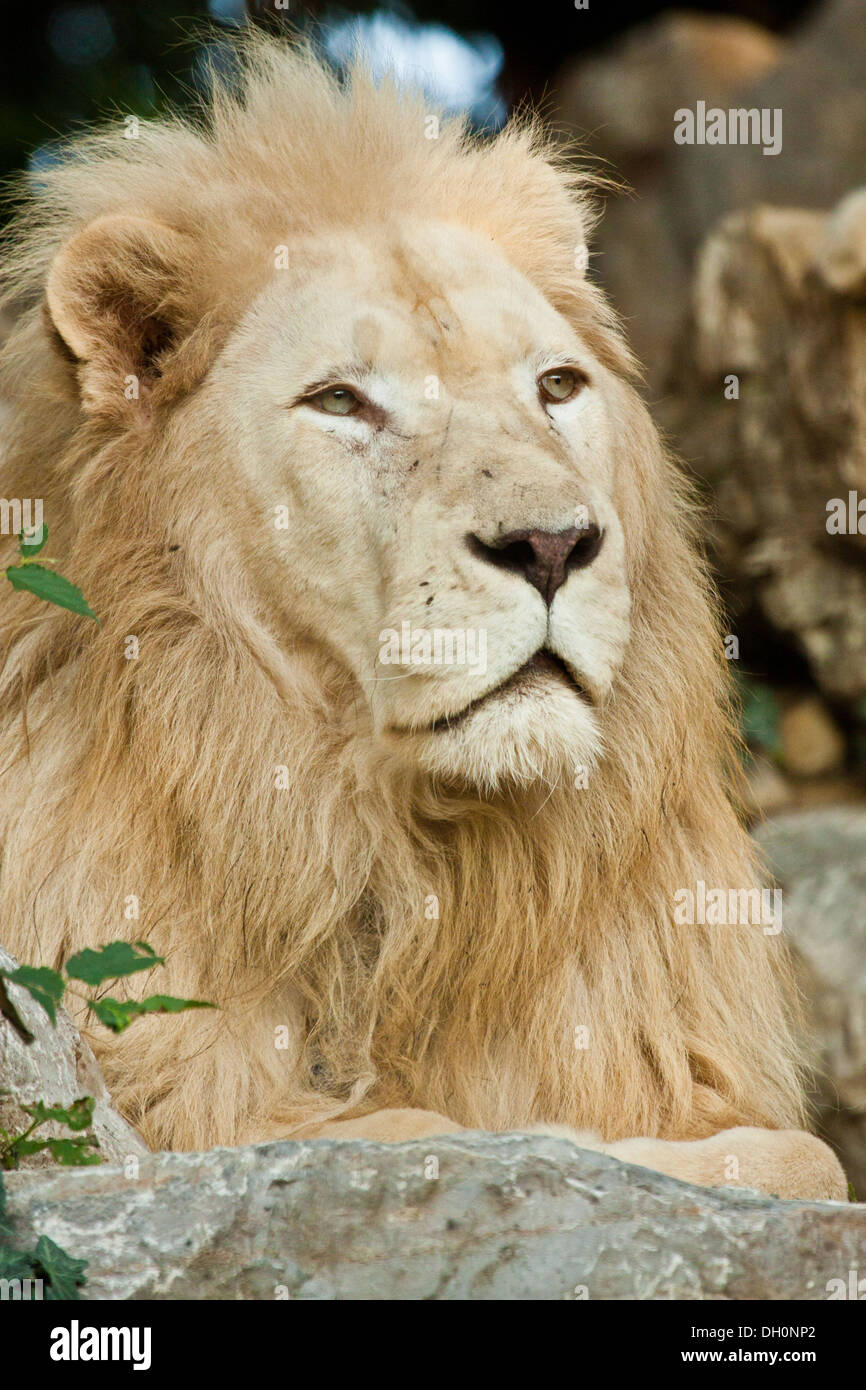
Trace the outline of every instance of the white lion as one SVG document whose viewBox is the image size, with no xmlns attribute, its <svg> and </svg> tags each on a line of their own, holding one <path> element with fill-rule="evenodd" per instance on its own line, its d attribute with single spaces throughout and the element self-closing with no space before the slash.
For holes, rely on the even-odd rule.
<svg viewBox="0 0 866 1390">
<path fill-rule="evenodd" d="M 525 123 L 484 141 L 445 121 L 432 141 L 424 101 L 356 72 L 344 87 L 306 52 L 261 39 L 241 44 L 241 80 L 216 87 L 205 121 L 144 123 L 136 142 L 115 128 L 73 142 L 65 161 L 43 172 L 7 253 L 10 291 L 29 305 L 4 353 L 2 390 L 12 410 L 3 491 L 44 498 L 52 548 L 100 617 L 101 625 L 4 593 L 0 811 L 5 944 L 23 959 L 47 963 L 124 931 L 169 957 L 165 991 L 216 1001 L 221 1010 L 139 1022 L 117 1038 L 92 1037 L 118 1104 L 153 1144 L 188 1147 L 296 1134 L 398 1139 L 460 1128 L 563 1127 L 582 1142 L 703 1184 L 743 1183 L 788 1196 L 844 1198 L 844 1179 L 832 1152 L 802 1129 L 802 1078 L 784 947 L 760 925 L 677 925 L 674 895 L 700 882 L 746 891 L 759 883 L 751 845 L 730 803 L 736 747 L 714 605 L 692 541 L 693 508 L 633 385 L 631 359 L 599 290 L 585 277 L 586 187 Z M 484 634 L 485 662 L 429 660 L 433 631 Z M 408 632 L 408 660 L 380 661 L 387 634 Z"/>
</svg>

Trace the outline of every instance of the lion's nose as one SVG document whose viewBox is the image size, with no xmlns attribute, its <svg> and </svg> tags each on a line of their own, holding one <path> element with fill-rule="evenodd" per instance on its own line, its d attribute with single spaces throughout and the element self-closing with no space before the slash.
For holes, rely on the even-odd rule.
<svg viewBox="0 0 866 1390">
<path fill-rule="evenodd" d="M 557 532 L 537 530 L 515 530 L 486 543 L 473 533 L 466 536 L 468 547 L 477 557 L 495 566 L 521 575 L 539 591 L 548 606 L 571 572 L 589 565 L 598 556 L 605 535 L 594 521 L 588 520 L 584 525 Z"/>
</svg>

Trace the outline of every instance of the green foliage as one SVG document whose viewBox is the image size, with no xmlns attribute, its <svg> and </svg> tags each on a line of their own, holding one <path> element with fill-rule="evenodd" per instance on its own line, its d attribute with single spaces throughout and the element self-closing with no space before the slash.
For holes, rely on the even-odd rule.
<svg viewBox="0 0 866 1390">
<path fill-rule="evenodd" d="M 20 1249 L 13 1243 L 15 1239 L 7 1216 L 5 1185 L 0 1171 L 0 1279 L 43 1280 L 43 1296 L 46 1301 L 67 1301 L 80 1299 L 79 1289 L 85 1282 L 85 1272 L 88 1262 L 71 1256 L 46 1236 L 40 1236 L 32 1250 Z"/>
<path fill-rule="evenodd" d="M 48 602 L 98 622 L 96 615 L 89 606 L 80 590 L 68 580 L 45 566 L 56 562 L 46 559 L 42 564 L 35 561 L 48 539 L 48 527 L 43 525 L 38 539 L 27 541 L 22 531 L 19 535 L 20 564 L 7 567 L 5 574 L 15 590 L 29 592 Z"/>
<path fill-rule="evenodd" d="M 52 1025 L 56 1025 L 56 1007 L 60 1004 L 67 989 L 76 994 L 69 981 L 74 979 L 92 987 L 162 965 L 166 962 L 145 942 L 115 941 L 97 949 L 87 948 L 69 958 L 64 967 L 67 979 L 58 971 L 45 967 L 21 966 L 14 970 L 0 970 L 0 1009 L 27 1043 L 32 1037 L 4 986 L 4 981 L 24 987 L 48 1015 Z M 214 1007 L 211 1003 L 156 994 L 141 1000 L 120 1001 L 111 997 L 84 995 L 89 1010 L 104 1025 L 116 1033 L 124 1031 L 135 1017 L 152 1013 L 177 1013 L 191 1009 Z"/>
<path fill-rule="evenodd" d="M 88 605 L 80 589 L 59 574 L 40 565 L 32 563 L 28 566 L 11 566 L 6 569 L 6 575 L 15 590 L 31 592 L 37 597 L 78 614 L 98 621 L 95 614 Z"/>
<path fill-rule="evenodd" d="M 56 1026 L 56 1007 L 61 1001 L 65 988 L 65 982 L 57 972 L 46 967 L 33 967 L 24 965 L 12 971 L 0 970 L 0 976 L 26 989 L 31 996 L 38 1001 L 50 1018 L 52 1025 Z"/>
<path fill-rule="evenodd" d="M 19 533 L 19 549 L 25 563 L 29 563 L 31 559 L 41 552 L 47 542 L 48 536 L 48 526 L 43 524 L 38 528 L 38 534 L 34 534 L 33 539 L 28 539 L 25 532 Z"/>
<path fill-rule="evenodd" d="M 124 1031 L 136 1016 L 152 1013 L 178 1013 L 189 1009 L 214 1007 L 207 1002 L 183 999 L 162 995 L 152 995 L 140 1001 L 119 1001 L 109 996 L 92 1002 L 90 1007 L 100 1022 L 117 1033 Z"/>
<path fill-rule="evenodd" d="M 22 1107 L 33 1117 L 36 1124 L 53 1121 L 64 1124 L 74 1132 L 82 1131 L 88 1128 L 92 1122 L 94 1102 L 91 1097 L 82 1097 L 73 1102 L 70 1107 L 48 1106 L 40 1101 L 31 1106 Z"/>
<path fill-rule="evenodd" d="M 98 1147 L 98 1142 L 92 1134 L 79 1132 L 89 1129 L 92 1122 L 94 1103 L 93 1097 L 80 1097 L 68 1107 L 46 1106 L 42 1101 L 20 1107 L 31 1117 L 31 1124 L 17 1136 L 13 1136 L 0 1127 L 0 1169 L 10 1170 L 18 1167 L 21 1158 L 46 1150 L 56 1162 L 63 1166 L 88 1166 L 100 1162 L 99 1155 L 88 1151 Z M 73 1137 L 36 1139 L 30 1137 L 40 1127 L 49 1121 L 63 1124 L 73 1131 Z"/>
<path fill-rule="evenodd" d="M 46 967 L 21 966 L 11 970 L 0 969 L 0 1010 L 28 1044 L 33 1037 L 5 988 L 7 981 L 26 990 L 56 1026 L 56 1011 L 68 989 L 77 994 L 70 983 L 72 979 L 93 987 L 163 965 L 164 961 L 146 942 L 113 941 L 97 949 L 87 948 L 69 958 L 64 967 L 67 978 L 59 971 Z M 84 1132 L 92 1123 L 93 1099 L 82 1096 L 69 1107 L 47 1106 L 42 1102 L 22 1107 L 31 1118 L 31 1125 L 14 1137 L 0 1127 L 0 1169 L 17 1167 L 22 1157 L 45 1151 L 64 1166 L 84 1166 L 100 1162 L 93 1149 L 99 1146 L 92 1135 Z M 125 1030 L 135 1017 L 152 1013 L 178 1013 L 189 1009 L 215 1007 L 210 1003 L 155 994 L 142 1000 L 121 1000 L 87 994 L 82 996 L 97 1019 L 116 1034 Z M 40 1139 L 31 1137 L 39 1127 L 50 1121 L 65 1125 L 73 1137 Z"/>
<path fill-rule="evenodd" d="M 143 940 L 133 944 L 122 941 L 115 941 L 95 950 L 88 948 L 69 958 L 65 966 L 67 975 L 94 987 L 108 980 L 114 980 L 164 963 L 164 958 L 158 956 Z"/>
<path fill-rule="evenodd" d="M 84 1095 L 68 1106 L 50 1106 L 41 1101 L 21 1107 L 32 1122 L 16 1136 L 0 1127 L 0 1279 L 42 1279 L 45 1299 L 78 1299 L 78 1289 L 85 1281 L 86 1261 L 74 1258 L 46 1237 L 40 1237 L 32 1251 L 16 1249 L 6 1217 L 2 1171 L 18 1168 L 22 1158 L 45 1151 L 62 1166 L 87 1166 L 99 1163 L 98 1142 L 90 1131 L 95 1101 Z M 79 981 L 91 988 L 163 965 L 165 961 L 145 942 L 114 941 L 96 949 L 87 948 L 68 958 L 62 972 L 48 967 L 20 966 L 12 970 L 0 969 L 0 1011 L 28 1044 L 34 1038 L 8 994 L 6 982 L 24 988 L 56 1025 L 56 1011 L 67 990 L 78 994 L 69 981 Z M 153 1013 L 178 1013 L 189 1009 L 214 1007 L 211 1003 L 156 994 L 137 1001 L 84 995 L 88 1008 L 102 1024 L 119 1034 L 138 1016 Z M 36 1131 L 48 1122 L 64 1125 L 71 1133 L 65 1137 L 37 1138 Z"/>
</svg>

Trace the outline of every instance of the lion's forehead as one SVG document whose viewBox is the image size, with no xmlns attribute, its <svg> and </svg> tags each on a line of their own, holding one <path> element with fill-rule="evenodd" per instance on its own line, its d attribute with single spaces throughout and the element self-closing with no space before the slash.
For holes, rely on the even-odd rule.
<svg viewBox="0 0 866 1390">
<path fill-rule="evenodd" d="M 453 387 L 466 387 L 478 373 L 505 372 L 513 363 L 546 353 L 568 355 L 579 347 L 573 330 L 522 275 L 480 237 L 464 229 L 430 225 L 333 235 L 304 245 L 289 277 L 276 272 L 257 303 L 253 329 L 300 363 L 331 357 L 334 362 L 354 359 L 371 369 L 382 368 L 400 376 L 412 371 L 452 378 Z"/>
</svg>

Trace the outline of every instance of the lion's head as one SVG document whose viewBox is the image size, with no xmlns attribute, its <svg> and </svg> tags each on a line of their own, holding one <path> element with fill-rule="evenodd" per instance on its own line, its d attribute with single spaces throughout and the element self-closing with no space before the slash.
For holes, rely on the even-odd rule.
<svg viewBox="0 0 866 1390">
<path fill-rule="evenodd" d="M 486 174 L 484 146 L 460 148 L 459 130 L 434 128 L 423 108 L 393 94 L 406 129 L 393 153 L 400 190 L 357 185 L 364 126 L 335 131 L 332 168 L 279 172 L 279 130 L 270 173 L 242 205 L 250 174 L 239 167 L 228 210 L 185 205 L 183 188 L 172 189 L 171 207 L 133 182 L 111 188 L 111 206 L 63 243 L 48 272 L 45 305 L 59 340 L 76 362 L 86 412 L 140 432 L 175 415 L 177 429 L 202 441 L 194 466 L 223 507 L 223 519 L 281 647 L 307 642 L 309 659 L 330 662 L 358 728 L 421 768 L 486 788 L 556 777 L 594 764 L 604 741 L 604 708 L 625 658 L 630 628 L 630 572 L 643 541 L 642 526 L 623 527 L 636 464 L 619 442 L 632 402 L 618 372 L 626 357 L 585 276 L 585 209 L 532 134 L 517 135 L 501 166 L 527 210 L 549 244 L 521 249 L 513 228 L 503 232 L 472 176 Z M 220 318 L 224 337 L 212 346 L 204 381 L 184 384 L 164 410 L 189 344 L 208 317 Z M 324 73 L 300 70 L 312 112 L 334 93 Z M 332 205 L 321 211 L 308 204 L 310 180 Z M 223 305 L 226 280 L 236 288 L 232 305 Z M 236 219 L 231 242 L 218 220 Z M 171 158 L 168 142 L 150 156 Z"/>
<path fill-rule="evenodd" d="M 172 956 L 176 994 L 266 999 L 235 1052 L 224 1052 L 211 1121 L 189 1119 L 180 1084 L 220 1041 L 220 1020 L 184 1019 L 185 1059 L 154 1037 L 147 1065 L 122 1039 L 107 1062 L 110 1083 L 157 1143 L 231 1141 L 277 1090 L 294 1116 L 370 1094 L 498 1127 L 544 1117 L 626 1134 L 711 1125 L 723 1113 L 787 1121 L 800 1105 L 791 1039 L 772 941 L 736 927 L 723 940 L 673 926 L 673 894 L 699 880 L 748 887 L 754 859 L 728 799 L 734 748 L 722 651 L 686 492 L 632 383 L 632 362 L 604 298 L 587 274 L 585 181 L 526 123 L 485 141 L 432 114 L 423 100 L 356 72 L 345 88 L 307 53 L 259 39 L 242 48 L 241 73 L 215 91 L 205 123 L 143 123 L 136 140 L 119 127 L 74 143 L 68 159 L 45 171 L 12 238 L 8 277 L 24 312 L 6 351 L 1 391 L 11 406 L 4 491 L 43 498 L 52 547 L 102 620 L 101 627 L 6 595 L 0 817 L 8 945 L 29 958 L 34 930 L 58 952 L 112 931 L 124 892 L 146 904 L 147 921 L 132 928 Z M 266 1029 L 290 1016 L 297 1054 L 290 1083 Z M 575 1054 L 575 1024 L 592 1029 L 592 1051 Z"/>
</svg>

